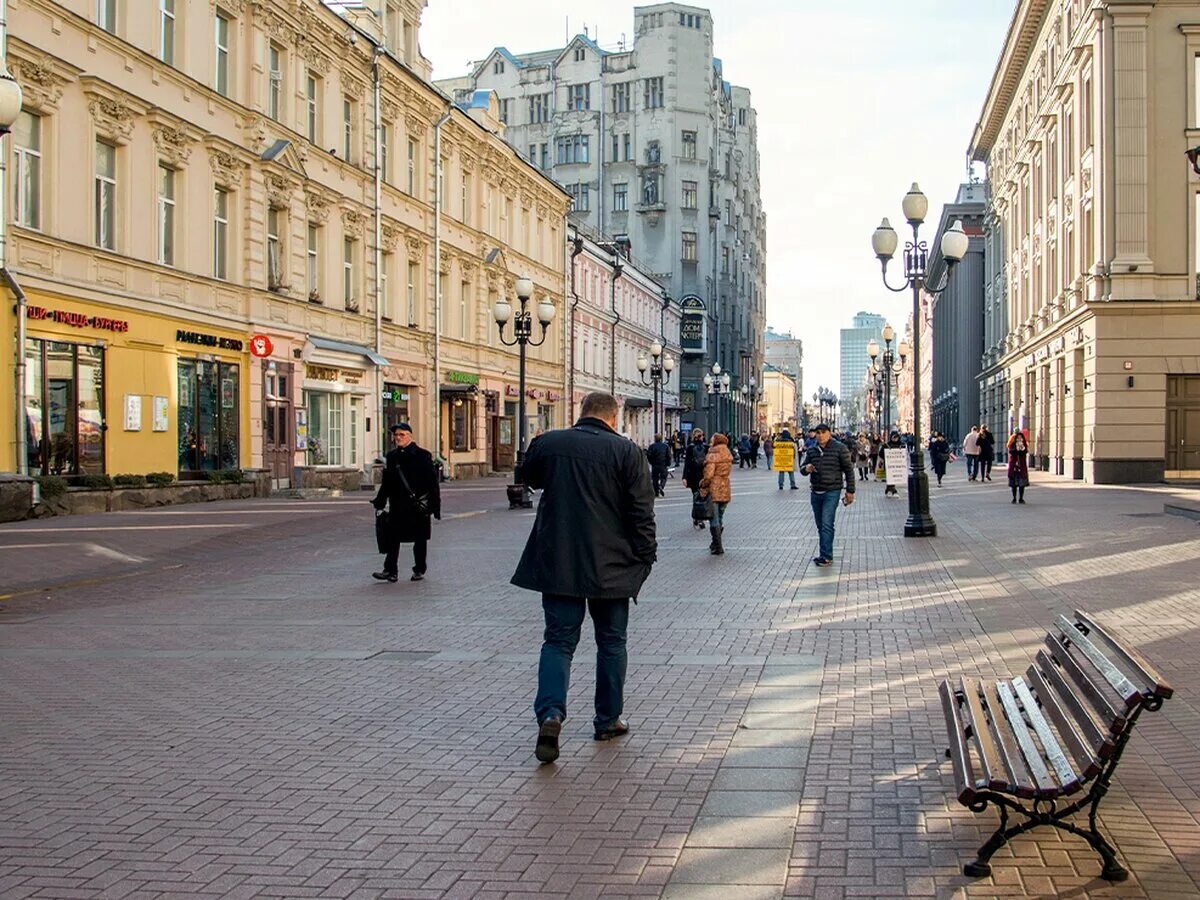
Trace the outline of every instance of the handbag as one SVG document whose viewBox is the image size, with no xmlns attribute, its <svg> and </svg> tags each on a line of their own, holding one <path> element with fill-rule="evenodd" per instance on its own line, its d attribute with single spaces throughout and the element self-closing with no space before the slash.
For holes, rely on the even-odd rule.
<svg viewBox="0 0 1200 900">
<path fill-rule="evenodd" d="M 416 495 L 413 491 L 399 465 L 396 465 L 396 473 L 408 496 L 409 501 L 412 508 L 418 515 L 426 516 L 430 515 L 430 499 L 428 494 Z"/>
<path fill-rule="evenodd" d="M 714 512 L 712 505 L 711 497 L 702 497 L 698 496 L 693 500 L 692 515 L 693 520 L 700 521 L 709 521 L 713 518 Z"/>
<path fill-rule="evenodd" d="M 385 511 L 377 511 L 375 518 L 375 534 L 378 548 L 378 552 L 385 554 L 390 552 L 392 543 L 389 525 L 389 514 Z"/>
</svg>

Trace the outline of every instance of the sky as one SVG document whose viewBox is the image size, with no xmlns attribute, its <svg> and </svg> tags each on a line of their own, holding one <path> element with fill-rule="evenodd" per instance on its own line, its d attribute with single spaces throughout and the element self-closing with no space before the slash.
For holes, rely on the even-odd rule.
<svg viewBox="0 0 1200 900">
<path fill-rule="evenodd" d="M 713 0 L 694 4 L 712 10 L 716 55 L 722 59 L 727 80 L 750 89 L 758 116 L 763 205 L 767 215 L 767 320 L 776 330 L 793 332 L 804 341 L 806 397 L 822 385 L 839 389 L 839 333 L 859 310 L 883 313 L 902 331 L 912 296 L 884 290 L 870 245 L 871 233 L 885 215 L 900 231 L 902 198 L 915 180 L 930 198 L 930 213 L 921 237 L 932 240 L 942 205 L 953 201 L 959 184 L 967 179 L 966 149 L 985 99 L 1016 0 L 833 0 Z M 467 65 L 501 44 L 518 53 L 561 46 L 586 27 L 605 49 L 633 39 L 633 6 L 606 0 L 505 0 L 429 0 L 420 35 L 421 50 L 433 62 L 435 79 L 466 74 Z M 892 284 L 899 281 L 898 266 L 893 262 Z"/>
</svg>

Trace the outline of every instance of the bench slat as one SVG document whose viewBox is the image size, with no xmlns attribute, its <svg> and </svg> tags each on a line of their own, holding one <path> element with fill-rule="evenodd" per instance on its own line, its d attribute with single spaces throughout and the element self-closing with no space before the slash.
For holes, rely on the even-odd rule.
<svg viewBox="0 0 1200 900">
<path fill-rule="evenodd" d="M 1033 786 L 1039 796 L 1053 796 L 1057 791 L 1057 786 L 1051 776 L 1022 716 L 1011 686 L 1008 682 L 998 681 L 995 686 L 1006 716 L 1004 720 L 1017 742 L 1033 780 Z"/>
<path fill-rule="evenodd" d="M 1079 688 L 1083 695 L 1092 705 L 1107 730 L 1117 735 L 1124 729 L 1126 718 L 1119 699 L 1085 658 L 1075 656 L 1063 643 L 1059 635 L 1047 635 L 1045 642 L 1053 658 Z"/>
<path fill-rule="evenodd" d="M 1024 762 L 1019 748 L 1011 730 L 1005 726 L 1006 719 L 1003 704 L 997 692 L 997 684 L 985 684 L 984 695 L 997 744 L 1009 779 L 1010 792 L 1021 798 L 1034 798 L 1038 792 Z"/>
<path fill-rule="evenodd" d="M 1072 765 L 1058 739 L 1051 728 L 1028 685 L 1022 677 L 1013 678 L 1012 686 L 1024 709 L 1025 715 L 1041 743 L 1043 755 L 1050 764 L 1064 793 L 1072 793 L 1080 787 L 1081 779 Z"/>
<path fill-rule="evenodd" d="M 1127 707 L 1133 707 L 1142 699 L 1142 693 L 1094 643 L 1086 636 L 1066 617 L 1059 615 L 1056 620 L 1056 625 L 1096 668 L 1110 685 L 1123 699 Z"/>
<path fill-rule="evenodd" d="M 1090 632 L 1102 638 L 1113 652 L 1135 672 L 1143 683 L 1143 692 L 1167 699 L 1173 696 L 1173 689 L 1144 658 L 1134 649 L 1123 644 L 1110 634 L 1103 626 L 1087 613 L 1076 611 L 1075 615 L 1077 620 L 1088 628 Z"/>
<path fill-rule="evenodd" d="M 987 786 L 995 790 L 1015 790 L 1016 786 L 1007 780 L 1005 767 L 997 748 L 980 699 L 980 686 L 978 680 L 962 676 L 961 687 L 965 700 L 965 714 L 974 734 L 983 771 L 982 777 L 986 782 Z"/>
<path fill-rule="evenodd" d="M 1038 651 L 1035 665 L 1030 666 L 1029 673 L 1038 690 L 1038 696 L 1049 711 L 1059 730 L 1070 744 L 1079 764 L 1090 772 L 1084 777 L 1091 777 L 1098 773 L 1092 770 L 1093 764 L 1098 771 L 1099 762 L 1111 755 L 1114 745 L 1108 733 L 1101 729 L 1080 698 L 1074 693 L 1057 666 L 1045 651 Z"/>
<path fill-rule="evenodd" d="M 949 681 L 945 679 L 939 687 L 948 732 L 949 748 L 958 790 L 958 801 L 964 805 L 970 805 L 975 794 L 975 782 L 965 741 L 965 734 L 959 712 L 958 700 Z"/>
</svg>

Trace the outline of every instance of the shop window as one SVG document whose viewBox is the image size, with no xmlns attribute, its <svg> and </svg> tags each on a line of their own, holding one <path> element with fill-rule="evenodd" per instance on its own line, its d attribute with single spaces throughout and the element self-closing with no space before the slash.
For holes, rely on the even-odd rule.
<svg viewBox="0 0 1200 900">
<path fill-rule="evenodd" d="M 17 224 L 28 228 L 41 229 L 42 117 L 22 110 L 13 129 L 13 137 L 15 164 L 15 208 L 14 213 Z"/>
<path fill-rule="evenodd" d="M 452 401 L 451 432 L 451 449 L 457 452 L 467 452 L 475 449 L 473 426 L 475 418 L 475 400 L 457 397 Z"/>
<path fill-rule="evenodd" d="M 553 406 L 545 404 L 538 404 L 538 421 L 537 434 L 548 432 L 554 428 Z"/>
<path fill-rule="evenodd" d="M 321 391 L 304 391 L 304 402 L 308 412 L 308 433 L 307 464 L 312 465 L 343 465 L 343 395 Z"/>
<path fill-rule="evenodd" d="M 390 434 L 389 429 L 394 425 L 410 421 L 410 396 L 415 389 L 410 386 L 390 383 L 385 383 L 383 394 L 383 405 L 384 425 L 383 434 Z"/>
<path fill-rule="evenodd" d="M 65 476 L 102 473 L 104 469 L 104 354 L 100 347 L 28 338 L 25 348 L 26 365 L 25 392 L 27 460 L 29 473 Z"/>
<path fill-rule="evenodd" d="M 179 360 L 178 365 L 178 461 L 180 474 L 234 468 L 240 465 L 239 441 L 240 437 L 239 368 L 238 364 L 201 360 Z"/>
</svg>

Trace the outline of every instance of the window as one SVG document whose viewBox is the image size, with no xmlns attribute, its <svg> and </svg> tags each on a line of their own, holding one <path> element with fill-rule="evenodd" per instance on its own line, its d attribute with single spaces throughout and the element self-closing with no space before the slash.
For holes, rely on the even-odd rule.
<svg viewBox="0 0 1200 900">
<path fill-rule="evenodd" d="M 458 314 L 458 337 L 464 340 L 468 338 L 470 329 L 469 325 L 470 307 L 470 282 L 463 280 L 460 285 L 459 307 Z"/>
<path fill-rule="evenodd" d="M 612 89 L 612 109 L 613 113 L 626 113 L 631 111 L 631 83 L 615 84 Z"/>
<path fill-rule="evenodd" d="M 392 179 L 390 164 L 391 159 L 392 127 L 390 123 L 382 122 L 380 126 L 380 153 L 378 163 L 381 178 L 384 182 L 391 183 Z"/>
<path fill-rule="evenodd" d="M 239 442 L 239 365 L 231 363 L 180 359 L 177 364 L 178 382 L 177 431 L 179 472 L 193 472 L 235 468 L 240 465 Z"/>
<path fill-rule="evenodd" d="M 393 305 L 391 300 L 390 287 L 391 280 L 390 276 L 392 271 L 394 254 L 386 251 L 381 253 L 379 295 L 378 300 L 381 317 L 390 321 L 393 317 Z"/>
<path fill-rule="evenodd" d="M 306 281 L 309 300 L 315 302 L 320 301 L 320 276 L 319 265 L 320 229 L 318 225 L 310 222 L 307 226 L 306 255 Z"/>
<path fill-rule="evenodd" d="M 567 191 L 573 198 L 573 211 L 578 212 L 586 212 L 590 210 L 590 186 L 587 182 L 571 184 L 565 186 Z"/>
<path fill-rule="evenodd" d="M 499 100 L 499 117 L 501 122 L 507 124 L 509 123 L 509 116 L 511 100 L 506 98 Z"/>
<path fill-rule="evenodd" d="M 1194 112 L 1194 116 L 1193 127 L 1200 127 L 1200 54 L 1196 54 L 1193 59 L 1193 91 L 1195 95 L 1195 100 L 1196 108 Z"/>
<path fill-rule="evenodd" d="M 541 169 L 546 170 L 550 168 L 549 143 L 543 143 L 540 145 L 541 165 Z"/>
<path fill-rule="evenodd" d="M 230 96 L 230 32 L 231 20 L 218 11 L 215 18 L 215 55 L 214 88 L 217 93 L 226 97 Z"/>
<path fill-rule="evenodd" d="M 306 77 L 305 97 L 306 127 L 306 137 L 312 143 L 317 143 L 319 131 L 319 122 L 320 100 L 322 83 L 318 77 L 310 73 Z"/>
<path fill-rule="evenodd" d="M 1194 210 L 1193 231 L 1195 244 L 1194 253 L 1194 260 L 1196 276 L 1195 291 L 1196 299 L 1200 300 L 1200 192 L 1194 197 Z"/>
<path fill-rule="evenodd" d="M 228 275 L 228 267 L 227 263 L 229 224 L 229 193 L 221 188 L 215 188 L 214 193 L 213 246 L 213 277 L 224 280 Z"/>
<path fill-rule="evenodd" d="M 397 56 L 401 56 L 400 39 L 400 28 L 402 21 L 401 13 L 397 4 L 389 2 L 384 8 L 384 31 L 386 47 Z"/>
<path fill-rule="evenodd" d="M 721 272 L 724 274 L 728 274 L 730 270 L 730 249 L 727 245 L 723 245 L 721 255 Z"/>
<path fill-rule="evenodd" d="M 615 162 L 619 160 L 620 140 L 620 135 L 614 133 L 612 140 L 612 151 L 610 159 Z"/>
<path fill-rule="evenodd" d="M 631 133 L 624 133 L 622 137 L 623 138 L 622 145 L 623 150 L 622 157 L 623 161 L 628 161 L 632 160 L 631 140 Z"/>
<path fill-rule="evenodd" d="M 586 60 L 586 52 L 585 48 L 577 47 L 574 51 L 574 61 L 581 62 Z"/>
<path fill-rule="evenodd" d="M 451 405 L 452 414 L 451 419 L 451 449 L 458 452 L 465 452 L 473 450 L 472 427 L 475 417 L 475 403 L 472 399 L 458 398 Z"/>
<path fill-rule="evenodd" d="M 281 241 L 281 223 L 282 215 L 280 210 L 271 207 L 267 213 L 267 247 L 268 289 L 273 290 L 279 290 L 283 285 Z"/>
<path fill-rule="evenodd" d="M 343 242 L 343 283 L 344 305 L 347 310 L 356 311 L 359 307 L 356 291 L 355 242 L 347 237 Z"/>
<path fill-rule="evenodd" d="M 529 145 L 528 157 L 533 165 L 537 165 L 537 157 L 538 145 L 535 143 Z"/>
<path fill-rule="evenodd" d="M 1091 77 L 1087 77 L 1082 81 L 1081 102 L 1081 144 L 1085 151 L 1094 145 L 1093 123 L 1094 119 L 1093 112 L 1093 85 Z"/>
<path fill-rule="evenodd" d="M 117 34 L 117 0 L 96 0 L 97 16 L 97 25 L 102 29 L 112 34 Z"/>
<path fill-rule="evenodd" d="M 158 168 L 158 262 L 164 265 L 173 266 L 175 262 L 174 245 L 175 247 L 176 191 L 175 187 L 176 173 L 173 169 L 160 164 Z"/>
<path fill-rule="evenodd" d="M 737 119 L 739 126 L 746 126 L 747 110 L 744 108 L 738 110 L 737 115 Z"/>
<path fill-rule="evenodd" d="M 589 135 L 576 134 L 570 136 L 557 138 L 557 164 L 589 163 Z"/>
<path fill-rule="evenodd" d="M 697 181 L 682 181 L 682 207 L 686 209 L 696 209 L 698 205 L 698 200 Z"/>
<path fill-rule="evenodd" d="M 1064 113 L 1063 138 L 1064 170 L 1068 178 L 1073 177 L 1075 170 L 1074 116 L 1072 109 L 1069 104 Z"/>
<path fill-rule="evenodd" d="M 493 65 L 493 74 L 497 75 L 505 73 L 505 64 L 503 60 L 497 59 Z"/>
<path fill-rule="evenodd" d="M 695 232 L 685 231 L 682 234 L 682 259 L 685 261 L 697 261 L 697 236 Z"/>
<path fill-rule="evenodd" d="M 407 193 L 411 196 L 415 196 L 416 172 L 417 146 L 415 140 L 409 139 L 407 142 Z"/>
<path fill-rule="evenodd" d="M 406 300 L 406 310 L 407 322 L 410 327 L 415 327 L 417 323 L 417 313 L 416 290 L 418 278 L 418 266 L 417 262 L 409 261 L 407 269 Z"/>
<path fill-rule="evenodd" d="M 281 105 L 283 89 L 282 51 L 275 44 L 270 44 L 268 51 L 268 116 L 275 121 L 279 121 L 281 116 Z"/>
<path fill-rule="evenodd" d="M 28 228 L 41 229 L 40 199 L 41 193 L 42 139 L 42 117 L 22 110 L 13 128 L 13 139 L 15 163 L 15 219 L 17 224 Z"/>
<path fill-rule="evenodd" d="M 590 84 L 575 84 L 568 87 L 568 109 L 575 110 L 585 110 L 590 109 Z"/>
<path fill-rule="evenodd" d="M 343 395 L 324 391 L 304 391 L 303 401 L 308 410 L 308 434 L 307 464 L 312 465 L 342 465 L 344 445 L 343 423 L 344 407 Z"/>
<path fill-rule="evenodd" d="M 355 101 L 344 97 L 343 102 L 342 154 L 344 159 L 348 162 L 354 162 L 353 157 L 355 130 L 356 106 Z"/>
<path fill-rule="evenodd" d="M 174 65 L 175 59 L 176 0 L 160 0 L 160 39 L 159 56 L 160 60 L 169 65 Z"/>
<path fill-rule="evenodd" d="M 28 473 L 60 476 L 98 474 L 104 472 L 104 383 L 104 352 L 101 347 L 29 338 L 24 349 L 26 370 L 24 400 L 27 441 Z"/>
<path fill-rule="evenodd" d="M 697 157 L 697 132 L 693 131 L 682 131 L 682 155 L 684 159 L 695 160 Z"/>
<path fill-rule="evenodd" d="M 116 168 L 116 148 L 103 142 L 96 142 L 95 149 L 94 241 L 97 247 L 109 250 L 115 250 L 117 173 Z"/>
<path fill-rule="evenodd" d="M 461 196 L 460 200 L 461 206 L 461 221 L 465 224 L 470 225 L 472 219 L 471 214 L 470 184 L 469 177 L 465 171 L 461 174 Z"/>
<path fill-rule="evenodd" d="M 549 121 L 550 111 L 550 96 L 547 92 L 543 94 L 536 95 L 529 97 L 529 118 L 530 124 L 541 124 Z"/>
<path fill-rule="evenodd" d="M 613 185 L 613 212 L 624 212 L 628 210 L 628 182 L 620 182 Z"/>
<path fill-rule="evenodd" d="M 645 78 L 644 89 L 644 105 L 646 109 L 662 108 L 664 105 L 664 77 Z"/>
<path fill-rule="evenodd" d="M 732 202 L 729 198 L 724 201 L 724 225 L 729 226 L 733 225 L 732 208 Z"/>
</svg>

